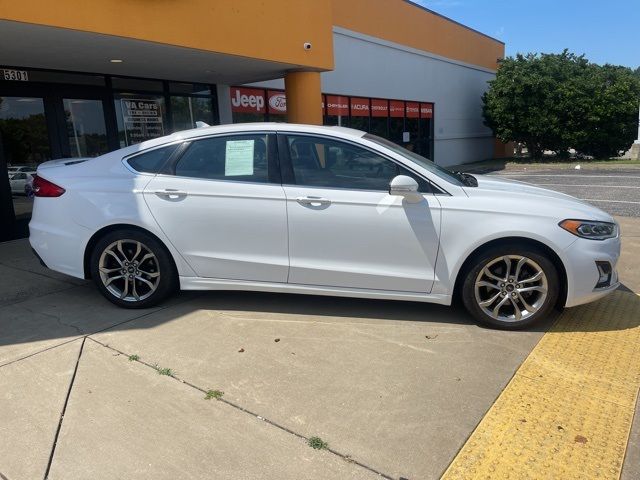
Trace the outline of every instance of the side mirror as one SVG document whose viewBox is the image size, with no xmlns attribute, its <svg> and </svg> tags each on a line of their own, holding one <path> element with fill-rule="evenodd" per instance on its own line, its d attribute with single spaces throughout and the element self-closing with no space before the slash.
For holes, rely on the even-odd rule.
<svg viewBox="0 0 640 480">
<path fill-rule="evenodd" d="M 419 187 L 418 183 L 412 178 L 408 176 L 404 175 L 398 175 L 392 179 L 389 185 L 389 194 L 396 196 L 403 196 L 409 198 L 417 199 L 422 198 L 418 191 Z"/>
</svg>

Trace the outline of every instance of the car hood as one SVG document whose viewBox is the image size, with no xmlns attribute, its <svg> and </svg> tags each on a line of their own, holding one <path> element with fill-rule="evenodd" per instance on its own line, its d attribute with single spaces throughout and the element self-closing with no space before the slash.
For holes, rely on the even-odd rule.
<svg viewBox="0 0 640 480">
<path fill-rule="evenodd" d="M 506 197 L 508 200 L 509 209 L 518 208 L 524 213 L 535 213 L 568 218 L 614 222 L 613 216 L 582 200 L 566 194 L 518 181 L 483 175 L 474 175 L 477 179 L 478 187 L 463 187 L 468 196 L 473 198 L 478 196 L 499 198 L 503 204 Z"/>
</svg>

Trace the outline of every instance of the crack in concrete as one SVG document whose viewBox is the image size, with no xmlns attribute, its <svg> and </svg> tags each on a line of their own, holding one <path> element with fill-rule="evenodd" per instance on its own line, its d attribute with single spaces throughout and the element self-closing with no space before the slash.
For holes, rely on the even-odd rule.
<svg viewBox="0 0 640 480">
<path fill-rule="evenodd" d="M 61 318 L 57 315 L 43 312 L 39 312 L 35 311 L 28 307 L 22 306 L 22 308 L 29 312 L 36 315 L 42 315 L 46 317 L 53 318 L 60 326 L 72 328 L 79 335 L 83 335 L 84 333 L 78 326 L 71 324 L 64 323 Z"/>
<path fill-rule="evenodd" d="M 48 480 L 50 471 L 52 465 L 59 436 L 69 400 L 75 380 L 82 355 L 86 338 L 87 337 L 83 337 L 82 340 L 75 366 L 61 413 L 55 435 L 46 470 L 45 469 L 44 480 Z"/>
<path fill-rule="evenodd" d="M 16 359 L 8 361 L 4 364 L 0 364 L 0 368 L 16 363 L 40 354 L 65 345 L 69 343 L 77 340 L 80 338 L 87 338 L 88 336 L 107 331 L 111 329 L 133 321 L 138 320 L 150 315 L 191 300 L 192 299 L 186 299 L 173 305 L 169 305 L 155 309 L 151 311 L 124 321 L 111 325 L 102 329 L 80 335 L 83 337 L 75 337 L 69 340 L 50 346 Z M 31 312 L 35 314 L 40 312 Z"/>
<path fill-rule="evenodd" d="M 257 414 L 254 412 L 224 398 L 216 400 L 222 402 L 231 407 L 249 415 L 270 425 L 307 442 L 309 441 L 309 438 L 293 430 L 274 421 Z M 349 455 L 340 452 L 331 448 L 326 448 L 327 451 L 341 458 L 346 462 L 354 464 L 371 472 L 386 480 L 394 480 L 393 477 L 354 459 Z M 207 390 L 192 383 L 182 379 L 172 373 L 169 377 L 202 393 L 207 395 Z M 127 357 L 131 358 L 131 355 L 117 349 L 107 344 L 101 342 L 88 335 L 84 337 L 105 348 Z M 139 359 L 135 359 L 134 361 L 154 370 L 158 370 L 156 366 Z"/>
</svg>

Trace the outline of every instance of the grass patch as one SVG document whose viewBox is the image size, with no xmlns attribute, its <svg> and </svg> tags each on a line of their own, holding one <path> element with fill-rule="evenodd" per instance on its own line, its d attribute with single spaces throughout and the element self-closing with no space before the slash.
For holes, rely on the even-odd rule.
<svg viewBox="0 0 640 480">
<path fill-rule="evenodd" d="M 140 359 L 139 355 L 135 354 L 128 356 L 129 361 L 138 361 Z"/>
<path fill-rule="evenodd" d="M 308 438 L 308 445 L 313 448 L 318 450 L 327 449 L 328 447 L 328 443 L 324 441 L 319 437 L 314 437 Z"/>
<path fill-rule="evenodd" d="M 174 372 L 169 368 L 162 368 L 156 365 L 156 370 L 160 375 L 173 376 L 174 376 Z"/>
<path fill-rule="evenodd" d="M 225 393 L 219 390 L 208 390 L 205 396 L 205 400 L 209 400 L 214 399 L 219 400 L 224 394 Z"/>
</svg>

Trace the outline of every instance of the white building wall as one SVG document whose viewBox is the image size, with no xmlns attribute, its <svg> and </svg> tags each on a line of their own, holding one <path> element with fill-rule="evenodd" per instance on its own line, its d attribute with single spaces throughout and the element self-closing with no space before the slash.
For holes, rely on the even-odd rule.
<svg viewBox="0 0 640 480">
<path fill-rule="evenodd" d="M 494 141 L 490 130 L 483 125 L 481 96 L 488 87 L 487 82 L 495 77 L 494 71 L 440 57 L 436 55 L 334 26 L 334 48 L 335 70 L 322 73 L 322 91 L 326 93 L 430 102 L 434 102 L 435 133 L 434 158 L 437 164 L 447 166 L 483 160 L 493 156 Z M 257 84 L 262 86 L 283 89 L 285 84 L 281 79 Z"/>
</svg>

